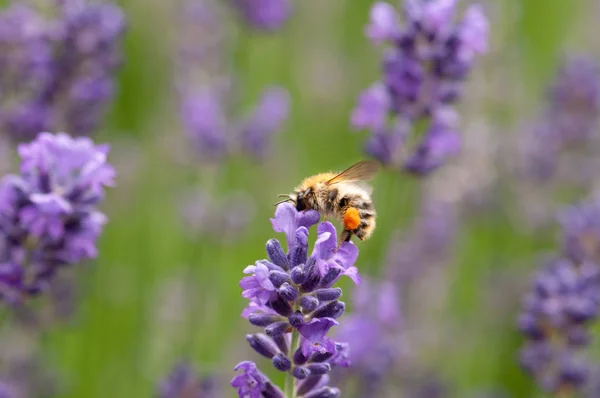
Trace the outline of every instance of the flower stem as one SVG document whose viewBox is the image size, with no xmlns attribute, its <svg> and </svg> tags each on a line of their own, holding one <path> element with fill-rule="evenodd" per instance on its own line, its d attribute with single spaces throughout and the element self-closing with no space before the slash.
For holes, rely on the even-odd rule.
<svg viewBox="0 0 600 398">
<path fill-rule="evenodd" d="M 292 374 L 291 370 L 286 374 L 285 383 L 285 398 L 296 398 L 296 394 L 294 378 Z M 291 359 L 298 346 L 299 340 L 299 333 L 297 329 L 293 328 L 290 347 L 290 359 Z"/>
</svg>

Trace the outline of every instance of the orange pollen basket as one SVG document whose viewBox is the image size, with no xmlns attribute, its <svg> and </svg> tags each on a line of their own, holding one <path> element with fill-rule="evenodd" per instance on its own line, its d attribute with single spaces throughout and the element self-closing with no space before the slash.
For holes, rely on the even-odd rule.
<svg viewBox="0 0 600 398">
<path fill-rule="evenodd" d="M 360 224 L 360 218 L 358 209 L 352 207 L 347 209 L 344 218 L 343 223 L 344 221 L 344 228 L 351 231 L 355 230 Z"/>
</svg>

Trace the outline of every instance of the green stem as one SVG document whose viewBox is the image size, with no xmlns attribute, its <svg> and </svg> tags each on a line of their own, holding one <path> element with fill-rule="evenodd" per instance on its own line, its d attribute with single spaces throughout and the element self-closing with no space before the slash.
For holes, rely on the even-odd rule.
<svg viewBox="0 0 600 398">
<path fill-rule="evenodd" d="M 285 398 L 296 398 L 296 392 L 294 380 L 291 370 L 286 374 L 285 383 Z M 298 346 L 299 342 L 299 333 L 297 329 L 293 328 L 290 347 L 290 359 L 293 355 Z"/>
</svg>

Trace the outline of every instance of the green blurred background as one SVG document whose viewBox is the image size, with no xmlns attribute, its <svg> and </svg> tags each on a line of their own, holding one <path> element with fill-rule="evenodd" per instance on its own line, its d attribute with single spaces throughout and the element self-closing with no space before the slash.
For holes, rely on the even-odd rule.
<svg viewBox="0 0 600 398">
<path fill-rule="evenodd" d="M 292 93 L 291 116 L 284 131 L 276 137 L 275 150 L 262 165 L 243 158 L 229 160 L 222 168 L 212 169 L 186 161 L 184 135 L 179 124 L 173 86 L 176 2 L 152 0 L 120 1 L 130 21 L 124 45 L 125 63 L 119 75 L 119 93 L 105 127 L 96 137 L 98 142 L 110 142 L 113 148 L 111 158 L 119 172 L 118 186 L 109 192 L 104 208 L 110 220 L 101 239 L 99 260 L 77 273 L 79 294 L 76 316 L 44 332 L 39 342 L 45 363 L 59 375 L 65 397 L 150 397 L 160 379 L 182 358 L 192 360 L 203 373 L 219 373 L 225 386 L 232 375 L 231 367 L 240 360 L 257 358 L 247 347 L 243 335 L 252 328 L 238 315 L 245 304 L 238 285 L 243 267 L 265 256 L 264 243 L 275 235 L 269 223 L 277 193 L 289 192 L 302 177 L 321 171 L 343 168 L 362 158 L 364 134 L 350 132 L 349 117 L 358 93 L 378 78 L 380 54 L 363 35 L 371 0 L 297 0 L 295 14 L 283 30 L 268 35 L 233 26 L 232 53 L 242 108 L 253 103 L 263 86 L 279 83 Z M 421 359 L 455 387 L 455 396 L 462 397 L 475 388 L 499 387 L 514 397 L 537 397 L 535 385 L 520 372 L 515 359 L 521 339 L 514 329 L 519 297 L 496 292 L 498 300 L 489 299 L 497 280 L 509 272 L 517 276 L 516 293 L 526 284 L 540 251 L 552 251 L 556 241 L 554 233 L 530 233 L 515 227 L 508 214 L 520 198 L 501 194 L 502 204 L 462 223 L 454 256 L 444 274 L 446 297 L 433 314 L 439 333 Z M 554 74 L 559 55 L 568 50 L 599 52 L 592 36 L 600 15 L 596 0 L 506 0 L 484 2 L 491 24 L 491 51 L 477 63 L 462 104 L 463 126 L 475 120 L 491 126 L 495 141 L 511 142 L 524 120 L 536 118 L 546 85 Z M 383 266 L 389 237 L 399 228 L 408 226 L 417 213 L 422 181 L 388 170 L 374 179 L 374 200 L 380 215 L 378 228 L 372 239 L 360 245 L 359 269 L 366 275 L 376 275 Z M 181 220 L 179 203 L 183 194 L 196 185 L 204 186 L 216 199 L 236 190 L 248 193 L 251 222 L 247 229 L 226 239 L 190 234 Z M 490 173 L 500 168 L 502 161 L 493 150 Z M 226 396 L 234 396 L 234 390 L 226 388 Z"/>
</svg>

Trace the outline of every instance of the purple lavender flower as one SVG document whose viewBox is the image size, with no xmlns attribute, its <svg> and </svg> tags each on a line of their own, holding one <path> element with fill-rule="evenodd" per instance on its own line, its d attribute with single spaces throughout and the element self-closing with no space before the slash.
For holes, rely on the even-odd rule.
<svg viewBox="0 0 600 398">
<path fill-rule="evenodd" d="M 354 310 L 352 314 L 345 319 L 336 336 L 340 340 L 348 342 L 351 349 L 349 357 L 351 364 L 351 376 L 360 380 L 360 396 L 378 396 L 386 378 L 390 375 L 394 365 L 399 360 L 398 339 L 403 325 L 399 303 L 399 295 L 393 283 L 387 281 L 379 282 L 363 281 L 362 285 L 356 288 L 353 298 Z"/>
<path fill-rule="evenodd" d="M 120 8 L 111 4 L 96 4 L 75 0 L 70 0 L 57 3 L 56 20 L 46 20 L 41 11 L 25 4 L 15 4 L 0 13 L 0 64 L 2 68 L 0 79 L 0 129 L 17 139 L 32 139 L 39 131 L 64 130 L 80 135 L 87 134 L 96 129 L 113 95 L 113 76 L 120 61 L 119 45 L 124 28 L 124 16 Z"/>
<path fill-rule="evenodd" d="M 249 119 L 243 123 L 241 129 L 243 150 L 258 159 L 262 159 L 268 154 L 272 135 L 279 130 L 287 118 L 290 99 L 288 92 L 280 88 L 267 88 L 262 94 L 254 111 Z"/>
<path fill-rule="evenodd" d="M 232 73 L 226 63 L 225 47 L 227 42 L 217 4 L 209 0 L 187 1 L 181 12 L 179 50 L 177 74 L 177 88 L 180 105 L 180 120 L 196 153 L 201 160 L 215 162 L 236 154 L 247 154 L 258 160 L 262 160 L 269 154 L 273 137 L 281 129 L 288 116 L 289 108 L 289 95 L 285 89 L 275 86 L 267 87 L 261 94 L 250 115 L 241 115 L 233 105 L 238 102 L 234 95 L 234 91 Z M 203 39 L 198 42 L 198 36 Z"/>
<path fill-rule="evenodd" d="M 456 130 L 456 116 L 450 106 L 460 98 L 462 87 L 477 55 L 487 51 L 488 24 L 480 6 L 472 5 L 468 7 L 462 20 L 454 23 L 456 0 L 432 0 L 427 2 L 417 1 L 408 1 L 404 11 L 406 22 L 404 27 L 400 26 L 396 10 L 388 3 L 376 2 L 371 9 L 370 23 L 365 30 L 367 35 L 375 44 L 388 43 L 392 46 L 385 51 L 382 64 L 383 78 L 362 93 L 351 117 L 352 125 L 357 129 L 369 129 L 372 135 L 365 147 L 366 153 L 387 165 L 394 166 L 402 163 L 405 171 L 419 175 L 427 174 L 443 164 L 460 150 L 460 136 Z M 409 136 L 410 126 L 421 120 L 430 122 L 423 137 L 414 150 L 405 149 L 404 142 L 396 130 L 398 125 L 407 125 L 405 136 Z M 407 155 L 412 150 L 413 154 Z"/>
<path fill-rule="evenodd" d="M 182 362 L 175 366 L 166 378 L 160 384 L 158 391 L 158 397 L 163 398 L 217 398 L 221 395 L 213 377 L 200 378 L 192 367 L 188 363 Z"/>
<path fill-rule="evenodd" d="M 563 229 L 563 253 L 576 264 L 587 262 L 592 262 L 600 264 L 600 198 L 594 198 L 565 208 L 558 216 Z"/>
<path fill-rule="evenodd" d="M 113 185 L 115 170 L 105 162 L 109 149 L 106 145 L 96 145 L 88 138 L 72 138 L 66 134 L 41 133 L 36 140 L 28 144 L 22 144 L 18 147 L 22 161 L 19 175 L 7 175 L 0 184 L 0 298 L 10 302 L 18 302 L 30 295 L 43 291 L 59 267 L 74 264 L 97 256 L 96 241 L 107 218 L 95 208 L 104 197 L 104 187 Z"/>
<path fill-rule="evenodd" d="M 248 361 L 242 361 L 233 369 L 236 371 L 240 370 L 243 372 L 233 378 L 231 382 L 232 386 L 237 389 L 239 397 L 246 398 L 277 397 L 283 397 L 283 393 L 277 390 L 277 395 L 267 395 L 266 392 L 275 387 L 270 383 L 267 377 L 258 370 L 254 362 Z"/>
<path fill-rule="evenodd" d="M 285 24 L 292 14 L 293 9 L 291 0 L 231 0 L 234 7 L 237 8 L 240 14 L 249 25 L 259 30 L 270 31 L 274 31 L 279 29 Z"/>
<path fill-rule="evenodd" d="M 270 359 L 277 370 L 287 373 L 287 391 L 299 397 L 337 397 L 340 393 L 338 389 L 327 386 L 328 380 L 327 374 L 335 367 L 347 367 L 349 363 L 347 344 L 336 342 L 328 336 L 332 327 L 338 325 L 337 319 L 345 312 L 345 304 L 339 300 L 343 291 L 333 286 L 342 275 L 348 275 L 356 284 L 360 283 L 360 277 L 354 264 L 358 255 L 357 247 L 351 242 L 345 242 L 337 249 L 337 235 L 334 226 L 328 222 L 321 222 L 317 228 L 317 236 L 313 251 L 309 255 L 308 240 L 309 230 L 319 222 L 319 213 L 312 210 L 298 212 L 293 205 L 285 203 L 278 206 L 271 222 L 275 231 L 285 233 L 287 240 L 287 254 L 277 239 L 270 239 L 266 245 L 268 260 L 261 260 L 243 270 L 246 275 L 240 282 L 244 297 L 251 300 L 243 314 L 251 324 L 264 328 L 264 334 L 254 334 L 246 337 L 251 347 L 259 354 Z M 232 383 L 241 396 L 283 396 L 279 390 L 275 389 L 273 395 L 264 391 L 270 384 L 263 374 L 257 372 L 253 363 L 241 362 L 244 373 L 236 377 Z"/>
<path fill-rule="evenodd" d="M 564 59 L 560 66 L 556 77 L 549 90 L 548 101 L 539 119 L 525 137 L 523 149 L 527 175 L 538 181 L 557 183 L 575 182 L 582 186 L 587 187 L 589 179 L 596 169 L 595 161 L 598 144 L 595 134 L 600 112 L 600 71 L 595 60 L 582 56 L 571 56 Z"/>
<path fill-rule="evenodd" d="M 533 376 L 544 390 L 556 392 L 561 390 L 580 389 L 585 385 L 590 368 L 580 352 L 589 344 L 590 336 L 585 326 L 597 318 L 600 299 L 600 270 L 596 264 L 586 263 L 577 265 L 566 259 L 553 259 L 541 269 L 534 281 L 532 290 L 525 298 L 522 313 L 519 318 L 519 329 L 524 333 L 528 340 L 521 350 L 521 364 L 526 371 Z"/>
</svg>

